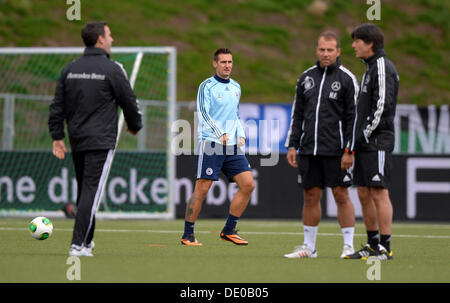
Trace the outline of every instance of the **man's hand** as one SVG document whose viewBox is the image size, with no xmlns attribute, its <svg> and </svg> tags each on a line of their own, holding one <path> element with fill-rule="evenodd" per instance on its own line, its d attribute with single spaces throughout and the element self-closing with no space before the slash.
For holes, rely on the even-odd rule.
<svg viewBox="0 0 450 303">
<path fill-rule="evenodd" d="M 293 167 L 298 167 L 297 158 L 297 153 L 296 149 L 292 148 L 291 147 L 288 151 L 287 155 L 286 157 L 289 164 Z"/>
<path fill-rule="evenodd" d="M 133 135 L 137 135 L 138 131 L 133 131 L 127 128 L 127 131 Z"/>
<path fill-rule="evenodd" d="M 347 170 L 352 166 L 354 161 L 354 155 L 346 152 L 343 153 L 341 160 L 341 170 L 343 170 L 343 171 Z"/>
<path fill-rule="evenodd" d="M 241 137 L 238 138 L 238 144 L 237 142 L 238 147 L 243 146 L 244 146 L 246 142 L 245 138 Z"/>
<path fill-rule="evenodd" d="M 65 158 L 65 154 L 67 151 L 65 144 L 63 140 L 54 140 L 53 143 L 53 155 L 59 159 L 63 159 Z"/>
<path fill-rule="evenodd" d="M 226 134 L 225 134 L 219 138 L 219 140 L 222 145 L 226 145 L 226 144 L 229 139 L 228 135 Z"/>
</svg>

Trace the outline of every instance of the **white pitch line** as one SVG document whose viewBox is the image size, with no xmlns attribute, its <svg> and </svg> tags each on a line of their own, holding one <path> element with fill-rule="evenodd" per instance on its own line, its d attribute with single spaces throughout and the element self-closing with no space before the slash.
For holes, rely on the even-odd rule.
<svg viewBox="0 0 450 303">
<path fill-rule="evenodd" d="M 144 230 L 122 229 L 96 229 L 95 232 L 110 232 L 127 233 L 131 232 L 146 233 L 175 233 L 180 234 L 183 232 L 179 230 Z M 393 234 L 392 237 L 395 238 L 416 238 L 439 239 L 450 239 L 450 235 L 411 235 Z M 300 232 L 241 232 L 241 234 L 266 235 L 285 235 L 300 236 L 304 234 Z M 0 231 L 27 231 L 26 228 L 0 227 Z M 338 233 L 318 233 L 318 236 L 342 236 L 342 234 Z M 66 231 L 71 232 L 74 230 L 70 228 L 59 228 L 55 231 Z M 195 234 L 211 234 L 211 231 L 196 231 Z M 366 234 L 354 234 L 354 236 L 366 236 Z"/>
</svg>

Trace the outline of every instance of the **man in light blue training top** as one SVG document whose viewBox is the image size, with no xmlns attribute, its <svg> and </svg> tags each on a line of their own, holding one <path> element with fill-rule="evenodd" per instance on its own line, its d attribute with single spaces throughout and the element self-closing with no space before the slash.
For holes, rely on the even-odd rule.
<svg viewBox="0 0 450 303">
<path fill-rule="evenodd" d="M 215 70 L 215 75 L 207 79 L 200 84 L 197 97 L 198 135 L 198 145 L 196 182 L 194 192 L 187 204 L 185 218 L 185 228 L 181 241 L 182 245 L 201 246 L 194 235 L 194 224 L 199 214 L 204 200 L 213 182 L 218 180 L 221 170 L 230 182 L 236 182 L 239 188 L 231 203 L 228 218 L 219 236 L 224 240 L 229 241 L 237 245 L 248 245 L 248 242 L 239 236 L 236 231 L 237 222 L 246 208 L 255 186 L 249 163 L 240 148 L 245 144 L 245 134 L 239 119 L 238 111 L 241 92 L 240 85 L 230 78 L 233 63 L 231 50 L 224 48 L 219 48 L 214 55 L 213 66 Z"/>
</svg>

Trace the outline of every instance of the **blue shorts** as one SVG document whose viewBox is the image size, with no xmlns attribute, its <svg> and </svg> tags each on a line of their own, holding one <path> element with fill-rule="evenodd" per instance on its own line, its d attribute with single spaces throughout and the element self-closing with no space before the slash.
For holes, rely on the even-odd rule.
<svg viewBox="0 0 450 303">
<path fill-rule="evenodd" d="M 221 170 L 230 182 L 235 182 L 232 178 L 240 173 L 251 170 L 250 165 L 242 150 L 235 145 L 226 146 L 213 142 L 204 140 L 200 142 L 198 155 L 196 156 L 197 168 L 197 172 L 196 179 L 208 179 L 217 181 L 219 178 Z"/>
</svg>

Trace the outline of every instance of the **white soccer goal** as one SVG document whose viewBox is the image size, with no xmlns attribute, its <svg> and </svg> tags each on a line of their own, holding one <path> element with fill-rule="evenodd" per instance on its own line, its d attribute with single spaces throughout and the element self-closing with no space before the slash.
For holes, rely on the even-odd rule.
<svg viewBox="0 0 450 303">
<path fill-rule="evenodd" d="M 0 115 L 2 119 L 0 126 L 0 216 L 31 216 L 42 215 L 54 218 L 65 216 L 61 209 L 66 202 L 76 202 L 77 186 L 70 152 L 64 160 L 58 160 L 51 154 L 52 140 L 49 134 L 47 124 L 50 105 L 60 73 L 65 66 L 82 55 L 84 48 L 72 47 L 32 47 L 30 48 L 0 48 Z M 151 218 L 172 219 L 176 216 L 173 196 L 175 179 L 175 157 L 169 148 L 172 137 L 170 127 L 175 119 L 176 111 L 176 49 L 172 47 L 112 47 L 111 59 L 120 62 L 124 67 L 140 103 L 140 109 L 143 114 L 143 128 L 136 137 L 122 131 L 123 117 L 119 120 L 119 140 L 109 177 L 102 192 L 102 200 L 97 218 Z"/>
</svg>

